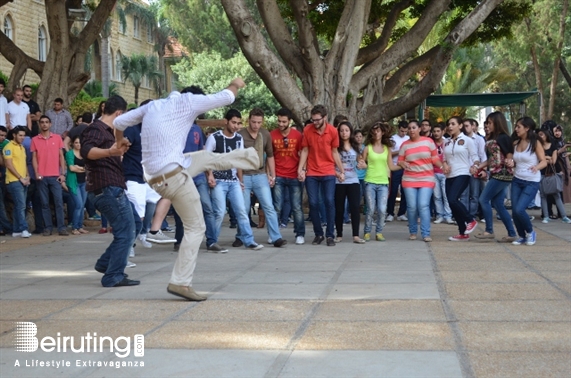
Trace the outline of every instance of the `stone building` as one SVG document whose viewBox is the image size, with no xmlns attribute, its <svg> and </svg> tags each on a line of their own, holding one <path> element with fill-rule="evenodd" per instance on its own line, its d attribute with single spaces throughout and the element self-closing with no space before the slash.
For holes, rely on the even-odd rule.
<svg viewBox="0 0 571 378">
<path fill-rule="evenodd" d="M 110 83 L 114 83 L 120 95 L 126 99 L 128 103 L 134 103 L 134 87 L 129 81 L 125 82 L 122 76 L 120 60 L 122 56 L 129 56 L 133 54 L 156 55 L 154 37 L 150 25 L 146 25 L 140 18 L 132 14 L 127 14 L 125 28 L 119 20 L 118 11 L 113 11 L 112 16 L 112 27 L 108 42 L 108 48 L 107 59 L 102 59 L 101 45 L 105 45 L 100 36 L 91 50 L 91 79 L 102 81 L 102 64 L 108 64 Z M 4 33 L 20 48 L 27 54 L 41 61 L 45 61 L 50 43 L 44 1 L 38 0 L 19 0 L 0 7 L 0 24 Z M 157 98 L 158 95 L 150 82 L 144 79 L 139 91 L 139 101 L 149 98 Z M 21 84 L 30 84 L 39 83 L 40 79 L 32 70 L 28 70 Z M 0 71 L 9 76 L 13 66 L 0 54 Z M 80 12 L 76 14 L 70 14 L 69 17 L 75 19 L 77 24 L 84 22 L 85 14 Z"/>
</svg>

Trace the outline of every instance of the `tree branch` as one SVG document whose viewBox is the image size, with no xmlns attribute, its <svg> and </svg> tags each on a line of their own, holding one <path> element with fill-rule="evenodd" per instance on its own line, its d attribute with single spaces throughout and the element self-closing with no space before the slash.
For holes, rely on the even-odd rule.
<svg viewBox="0 0 571 378">
<path fill-rule="evenodd" d="M 266 0 L 257 0 L 257 5 L 265 27 L 269 35 L 281 58 L 293 69 L 297 76 L 303 79 L 307 75 L 303 65 L 303 57 L 298 47 L 292 37 L 286 25 L 275 0 L 268 1 Z"/>
<path fill-rule="evenodd" d="M 41 77 L 44 67 L 44 63 L 36 59 L 32 58 L 28 55 L 22 50 L 11 40 L 2 32 L 0 32 L 0 52 L 12 65 L 16 65 L 16 63 L 23 64 L 24 61 L 26 66 L 32 70 Z"/>
<path fill-rule="evenodd" d="M 444 74 L 452 58 L 455 51 L 479 26 L 489 15 L 503 0 L 484 0 L 465 18 L 450 32 L 441 45 L 428 74 L 418 83 L 404 96 L 380 105 L 369 106 L 361 113 L 364 120 L 368 120 L 389 119 L 402 114 L 411 109 L 431 94 L 436 89 Z"/>
<path fill-rule="evenodd" d="M 385 75 L 414 53 L 422 43 L 430 32 L 440 16 L 448 7 L 450 0 L 432 0 L 413 27 L 402 37 L 385 52 L 376 58 L 368 65 L 364 67 L 355 74 L 351 83 L 352 91 L 356 93 L 367 85 L 368 78 L 374 75 Z"/>
<path fill-rule="evenodd" d="M 335 107 L 339 109 L 346 107 L 346 96 L 349 90 L 349 85 L 352 78 L 360 42 L 362 38 L 369 15 L 371 4 L 371 0 L 347 0 L 335 33 L 330 50 L 325 58 L 326 76 L 333 75 L 333 86 L 329 88 L 334 93 L 333 98 Z"/>
<path fill-rule="evenodd" d="M 109 17 L 115 6 L 117 0 L 110 0 L 106 1 L 101 1 L 92 15 L 90 19 L 77 38 L 81 42 L 74 45 L 75 51 L 80 52 L 85 52 L 96 40 L 102 27 Z"/>
<path fill-rule="evenodd" d="M 319 59 L 320 54 L 318 41 L 313 26 L 308 18 L 309 10 L 307 0 L 290 0 L 291 7 L 298 26 L 299 42 L 301 53 L 305 56 L 308 61 L 313 61 Z"/>
<path fill-rule="evenodd" d="M 369 62 L 380 55 L 386 48 L 390 40 L 390 37 L 402 11 L 409 7 L 413 2 L 413 0 L 402 0 L 393 6 L 385 22 L 380 38 L 370 45 L 363 48 L 359 51 L 355 65 L 360 66 Z"/>
<path fill-rule="evenodd" d="M 382 98 L 382 102 L 390 101 L 400 90 L 409 78 L 414 74 L 425 68 L 429 68 L 433 64 L 436 57 L 442 46 L 435 46 L 424 54 L 415 58 L 407 63 L 388 79 L 385 85 L 385 90 Z"/>
<path fill-rule="evenodd" d="M 250 64 L 262 79 L 280 103 L 290 109 L 295 110 L 308 115 L 311 108 L 311 104 L 300 90 L 296 82 L 292 77 L 283 63 L 274 53 L 269 47 L 254 20 L 244 0 L 221 0 L 222 5 L 226 13 L 243 52 Z"/>
<path fill-rule="evenodd" d="M 569 86 L 570 88 L 571 86 L 571 76 L 564 63 L 563 59 L 561 59 L 559 63 L 559 67 L 563 75 Z"/>
</svg>

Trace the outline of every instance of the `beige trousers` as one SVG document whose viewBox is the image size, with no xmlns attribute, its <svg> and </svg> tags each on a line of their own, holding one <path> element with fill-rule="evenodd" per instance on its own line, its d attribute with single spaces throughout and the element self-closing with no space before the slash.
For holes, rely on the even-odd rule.
<svg viewBox="0 0 571 378">
<path fill-rule="evenodd" d="M 252 148 L 234 150 L 229 153 L 220 154 L 207 151 L 200 151 L 188 154 L 192 159 L 190 167 L 167 179 L 163 182 L 155 184 L 151 187 L 162 196 L 170 200 L 181 219 L 184 227 L 184 235 L 173 270 L 170 282 L 175 285 L 190 286 L 195 268 L 199 248 L 205 233 L 205 226 L 199 194 L 193 182 L 193 177 L 207 170 L 225 170 L 233 168 L 251 170 L 259 168 L 259 158 L 257 152 Z"/>
</svg>

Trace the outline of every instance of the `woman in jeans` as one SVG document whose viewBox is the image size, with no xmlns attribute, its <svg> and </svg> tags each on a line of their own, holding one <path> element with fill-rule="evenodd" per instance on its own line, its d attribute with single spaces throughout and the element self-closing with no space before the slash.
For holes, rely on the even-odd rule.
<svg viewBox="0 0 571 378">
<path fill-rule="evenodd" d="M 445 144 L 444 153 L 444 166 L 443 171 L 446 176 L 446 193 L 450 208 L 458 226 L 459 234 L 455 236 L 449 237 L 449 241 L 465 241 L 469 240 L 469 234 L 474 230 L 477 225 L 477 221 L 471 216 L 469 211 L 461 201 L 460 197 L 470 183 L 470 170 L 472 160 L 475 167 L 479 165 L 478 155 L 474 143 L 471 138 L 464 135 L 461 130 L 463 121 L 460 117 L 452 117 L 447 122 L 447 128 L 450 138 Z"/>
<path fill-rule="evenodd" d="M 342 241 L 344 220 L 345 203 L 348 202 L 351 218 L 353 242 L 359 244 L 365 243 L 359 236 L 360 214 L 359 210 L 360 202 L 360 185 L 356 169 L 358 160 L 360 160 L 359 145 L 355 139 L 352 124 L 347 121 L 343 121 L 338 124 L 339 144 L 338 150 L 344 171 L 344 180 L 340 180 L 341 174 L 337 168 L 336 170 L 335 201 L 335 221 L 337 236 L 334 240 L 336 244 Z"/>
<path fill-rule="evenodd" d="M 548 131 L 544 130 L 537 130 L 538 139 L 541 143 L 544 149 L 545 158 L 549 166 L 541 170 L 541 180 L 545 180 L 546 174 L 560 174 L 563 170 L 561 167 L 561 162 L 558 158 L 558 147 L 552 140 L 552 138 Z M 548 199 L 552 199 L 556 206 L 562 218 L 562 222 L 569 224 L 571 223 L 571 219 L 567 217 L 564 205 L 561 196 L 561 192 L 554 194 L 545 194 L 541 189 L 541 184 L 540 186 L 540 191 L 542 212 L 543 216 L 542 223 L 547 224 L 551 220 L 548 216 Z"/>
<path fill-rule="evenodd" d="M 404 169 L 402 184 L 407 203 L 407 210 L 409 233 L 409 240 L 416 240 L 417 236 L 417 219 L 420 214 L 420 229 L 422 238 L 426 242 L 431 242 L 430 229 L 431 225 L 430 202 L 435 184 L 434 171 L 434 166 L 442 168 L 442 164 L 438 156 L 435 144 L 432 139 L 420 136 L 420 126 L 418 121 L 414 120 L 409 122 L 408 127 L 408 134 L 410 139 L 404 142 L 400 149 L 398 159 L 398 165 Z"/>
<path fill-rule="evenodd" d="M 78 136 L 71 141 L 72 147 L 65 155 L 68 168 L 68 173 L 66 179 L 66 183 L 75 203 L 75 208 L 73 212 L 72 222 L 73 226 L 72 234 L 75 235 L 90 233 L 83 228 L 83 219 L 85 203 L 87 198 L 85 176 L 85 164 L 83 159 L 80 154 L 81 145 L 79 136 Z"/>
<path fill-rule="evenodd" d="M 509 235 L 502 238 L 500 242 L 513 242 L 516 238 L 516 234 L 511 217 L 504 204 L 507 189 L 513 178 L 513 168 L 506 167 L 506 161 L 513 159 L 513 143 L 508 133 L 507 121 L 502 112 L 494 112 L 489 114 L 485 122 L 487 133 L 486 152 L 489 160 L 472 169 L 472 173 L 477 174 L 481 177 L 487 173 L 483 170 L 487 167 L 490 174 L 490 178 L 479 198 L 479 202 L 481 206 L 485 221 L 485 232 L 477 234 L 475 238 L 482 239 L 494 239 L 493 220 L 492 206 L 496 209 Z"/>
<path fill-rule="evenodd" d="M 373 213 L 377 212 L 375 240 L 380 241 L 385 241 L 382 231 L 385 223 L 389 190 L 388 184 L 389 184 L 390 171 L 400 170 L 402 168 L 393 164 L 391 152 L 392 143 L 390 125 L 384 122 L 377 122 L 369 130 L 363 152 L 363 160 L 359 163 L 359 168 L 367 168 L 365 176 L 365 195 L 367 208 L 366 219 L 364 230 L 364 240 L 369 242 L 371 235 Z"/>
<path fill-rule="evenodd" d="M 544 150 L 535 132 L 536 126 L 535 122 L 530 117 L 522 117 L 516 122 L 515 133 L 514 152 L 513 159 L 506 162 L 508 167 L 515 167 L 511 188 L 512 214 L 513 219 L 519 238 L 511 243 L 515 245 L 534 245 L 536 241 L 536 233 L 533 229 L 529 216 L 526 211 L 527 206 L 536 195 L 538 190 L 541 176 L 540 170 L 547 166 L 547 162 L 545 158 Z"/>
</svg>

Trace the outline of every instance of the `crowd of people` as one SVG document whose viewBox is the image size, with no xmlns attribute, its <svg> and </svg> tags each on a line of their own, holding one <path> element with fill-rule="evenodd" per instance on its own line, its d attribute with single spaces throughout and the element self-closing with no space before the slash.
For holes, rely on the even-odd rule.
<svg viewBox="0 0 571 378">
<path fill-rule="evenodd" d="M 459 230 L 449 241 L 467 241 L 479 222 L 485 222 L 485 231 L 475 236 L 480 239 L 495 239 L 492 207 L 508 232 L 498 241 L 532 245 L 537 241 L 527 209 L 534 205 L 539 192 L 543 224 L 560 217 L 563 222 L 571 223 L 565 212 L 563 192 L 569 188 L 569 165 L 561 126 L 548 120 L 540 129 L 530 117 L 518 118 L 511 136 L 503 112 L 489 113 L 484 124 L 485 136 L 478 133 L 478 121 L 457 117 L 432 125 L 429 120 L 399 122 L 395 132 L 388 122 L 380 121 L 363 130 L 355 129 L 348 118 L 338 114 L 330 124 L 328 111 L 323 105 L 315 105 L 305 125 L 294 125 L 291 112 L 284 107 L 277 112 L 277 128 L 270 132 L 264 126 L 265 113 L 259 108 L 251 109 L 243 126 L 243 115 L 234 108 L 226 112 L 224 128 L 206 133 L 193 121 L 207 110 L 231 104 L 244 81 L 237 78 L 224 91 L 208 96 L 194 85 L 161 100 L 146 100 L 136 109 L 126 112 L 126 101 L 117 95 L 101 103 L 97 114 L 84 113 L 75 125 L 61 98 L 55 100 L 52 108 L 42 114 L 28 87 L 16 90 L 10 103 L 1 95 L 5 82 L 0 85 L 0 126 L 0 146 L 2 152 L 0 232 L 15 237 L 30 237 L 25 209 L 33 208 L 36 234 L 67 236 L 69 224 L 73 235 L 89 233 L 83 226 L 86 211 L 89 219 L 102 219 L 101 233 L 112 228 L 113 240 L 94 268 L 103 274 L 102 286 L 128 286 L 140 284 L 123 273 L 126 267 L 133 266 L 134 246 L 151 247 L 151 243 L 172 243 L 179 253 L 167 291 L 190 300 L 207 299 L 193 291 L 191 284 L 198 249 L 205 236 L 207 251 L 226 254 L 229 248 L 218 241 L 226 211 L 237 234 L 231 246 L 259 250 L 265 247 L 254 239 L 253 227 L 267 227 L 269 244 L 279 248 L 288 244 L 282 230 L 292 221 L 296 245 L 305 244 L 305 222 L 310 220 L 313 230 L 312 244 L 334 246 L 343 241 L 345 224 L 351 223 L 351 242 L 358 244 L 386 240 L 383 232 L 386 222 L 407 221 L 410 241 L 419 238 L 431 243 L 431 223 L 455 224 Z M 172 210 L 177 228 L 174 237 L 165 235 L 165 217 Z M 10 194 L 12 223 L 5 214 L 6 194 Z M 252 204 L 258 203 L 259 224 L 252 221 Z M 307 195 L 309 214 L 305 220 L 303 204 L 304 191 Z M 555 190 L 546 182 L 556 179 Z M 361 233 L 361 214 L 365 215 L 364 227 Z M 398 194 L 401 204 L 395 215 Z M 63 204 L 67 204 L 67 222 Z M 511 215 L 505 203 L 511 203 Z M 556 204 L 557 216 L 551 209 Z"/>
</svg>

